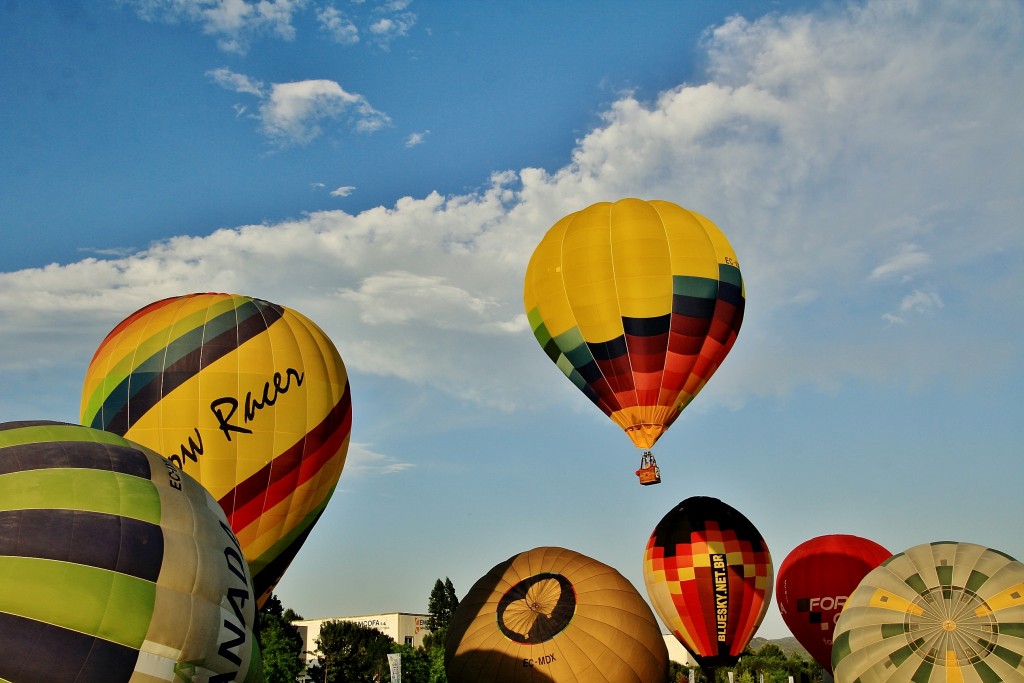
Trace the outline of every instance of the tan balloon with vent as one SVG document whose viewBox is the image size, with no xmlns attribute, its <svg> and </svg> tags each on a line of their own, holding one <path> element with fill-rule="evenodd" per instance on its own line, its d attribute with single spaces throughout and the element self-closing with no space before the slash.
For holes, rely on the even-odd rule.
<svg viewBox="0 0 1024 683">
<path fill-rule="evenodd" d="M 668 652 L 655 615 L 633 585 L 616 570 L 596 560 L 564 548 L 540 547 L 514 556 L 496 566 L 474 584 L 459 605 L 449 629 L 445 658 L 448 683 L 506 682 L 527 683 L 561 682 L 624 683 L 646 683 L 667 680 Z"/>
</svg>

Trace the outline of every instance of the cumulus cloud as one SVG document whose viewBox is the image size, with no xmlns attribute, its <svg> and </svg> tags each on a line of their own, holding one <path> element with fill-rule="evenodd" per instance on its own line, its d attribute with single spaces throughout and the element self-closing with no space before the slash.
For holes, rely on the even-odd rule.
<svg viewBox="0 0 1024 683">
<path fill-rule="evenodd" d="M 259 100 L 258 114 L 261 130 L 271 141 L 282 146 L 307 144 L 324 132 L 324 126 L 345 118 L 356 132 L 371 133 L 391 124 L 390 117 L 372 106 L 364 96 L 346 91 L 335 81 L 321 79 L 284 83 L 276 83 L 267 88 L 259 81 L 225 67 L 207 71 L 207 75 L 215 84 L 234 92 L 256 96 Z"/>
<path fill-rule="evenodd" d="M 353 186 L 341 186 L 330 192 L 330 196 L 343 198 L 349 196 L 357 189 Z"/>
<path fill-rule="evenodd" d="M 362 281 L 358 289 L 341 291 L 341 296 L 356 303 L 361 321 L 369 325 L 403 325 L 427 323 L 440 329 L 459 330 L 480 333 L 507 328 L 490 325 L 485 314 L 491 309 L 498 308 L 498 301 L 490 297 L 480 297 L 449 283 L 446 278 L 439 276 L 424 276 L 402 271 L 396 271 L 370 276 Z"/>
<path fill-rule="evenodd" d="M 569 164 L 552 172 L 531 168 L 497 171 L 479 191 L 462 195 L 409 197 L 355 214 L 329 210 L 270 225 L 251 225 L 171 239 L 119 258 L 95 259 L 0 275 L 0 370 L 25 372 L 25 348 L 45 348 L 50 363 L 89 356 L 82 339 L 97 339 L 131 311 L 158 298 L 198 289 L 249 293 L 292 306 L 320 323 L 336 342 L 352 371 L 396 378 L 469 401 L 512 410 L 538 401 L 537 386 L 556 387 L 565 381 L 545 362 L 524 321 L 521 296 L 524 267 L 538 239 L 560 217 L 596 201 L 625 196 L 670 199 L 710 217 L 728 234 L 738 254 L 747 288 L 747 312 L 736 348 L 715 379 L 715 397 L 731 403 L 753 394 L 783 394 L 802 384 L 833 388 L 854 371 L 864 380 L 917 382 L 949 373 L 948 360 L 980 330 L 1001 325 L 998 336 L 1019 339 L 1024 303 L 1005 295 L 1024 286 L 1017 264 L 1024 250 L 1024 168 L 1017 157 L 1024 141 L 1018 114 L 1024 107 L 1024 31 L 1018 2 L 949 2 L 870 2 L 794 16 L 772 15 L 753 23 L 734 18 L 705 35 L 709 74 L 705 82 L 679 85 L 647 103 L 627 94 L 610 106 L 597 126 L 579 140 Z M 360 97 L 327 80 L 265 86 L 259 113 L 269 135 L 293 141 L 311 140 L 328 122 L 352 116 L 370 128 L 386 120 Z M 995 346 L 956 371 L 970 379 L 997 372 L 1020 359 Z M 897 336 L 879 318 L 879 301 L 897 301 L 885 320 L 927 319 L 928 326 L 902 325 Z M 223 73 L 212 77 L 239 89 L 255 83 Z M 943 289 L 916 282 L 925 274 Z"/>
<path fill-rule="evenodd" d="M 260 104 L 260 118 L 264 133 L 273 140 L 287 144 L 306 144 L 322 133 L 322 124 L 347 115 L 357 132 L 372 132 L 390 124 L 390 118 L 385 114 L 373 108 L 363 96 L 345 91 L 338 83 L 328 80 L 308 80 L 296 82 L 273 84 L 269 93 Z"/>
<path fill-rule="evenodd" d="M 394 40 L 407 36 L 417 20 L 416 14 L 408 10 L 409 2 L 389 0 L 371 3 L 353 3 L 349 14 L 328 3 L 302 0 L 120 0 L 124 4 L 132 7 L 143 20 L 172 23 L 185 22 L 199 26 L 203 33 L 215 38 L 220 49 L 229 53 L 246 54 L 257 39 L 267 37 L 290 41 L 297 37 L 296 19 L 304 10 L 312 12 L 323 33 L 333 42 L 344 45 L 360 44 L 361 24 L 373 44 L 386 50 Z"/>
</svg>

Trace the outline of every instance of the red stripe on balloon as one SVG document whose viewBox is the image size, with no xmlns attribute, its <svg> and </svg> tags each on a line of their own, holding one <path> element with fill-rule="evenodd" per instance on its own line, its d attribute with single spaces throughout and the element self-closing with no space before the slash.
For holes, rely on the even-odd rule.
<svg viewBox="0 0 1024 683">
<path fill-rule="evenodd" d="M 104 348 L 115 341 L 123 330 L 131 325 L 137 320 L 144 315 L 149 315 L 163 308 L 179 299 L 181 297 L 172 297 L 155 302 L 139 309 L 119 323 L 105 338 L 94 354 L 94 360 L 103 352 Z"/>
<path fill-rule="evenodd" d="M 290 495 L 296 488 L 310 479 L 337 453 L 351 429 L 351 399 L 348 384 L 341 398 L 324 419 L 301 440 L 285 451 L 222 497 L 219 501 L 227 516 L 232 529 L 238 532 L 259 518 L 263 511 L 274 507 Z"/>
</svg>

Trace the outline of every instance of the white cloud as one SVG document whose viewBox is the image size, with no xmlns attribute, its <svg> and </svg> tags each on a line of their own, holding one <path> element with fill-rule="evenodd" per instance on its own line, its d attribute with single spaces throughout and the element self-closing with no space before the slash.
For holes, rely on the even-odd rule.
<svg viewBox="0 0 1024 683">
<path fill-rule="evenodd" d="M 273 84 L 270 93 L 260 106 L 260 116 L 264 132 L 271 138 L 279 142 L 290 144 L 306 144 L 322 133 L 322 123 L 337 119 L 345 115 L 352 121 L 355 129 L 361 132 L 372 132 L 391 123 L 387 115 L 374 109 L 363 96 L 345 91 L 338 83 L 328 80 L 308 80 L 297 82 Z"/>
<path fill-rule="evenodd" d="M 414 467 L 414 463 L 404 462 L 395 457 L 379 453 L 372 450 L 371 445 L 351 442 L 346 457 L 344 472 L 346 479 L 353 476 L 382 475 L 399 473 Z"/>
<path fill-rule="evenodd" d="M 885 313 L 882 317 L 887 323 L 905 325 L 907 322 L 907 314 L 924 314 L 930 311 L 943 308 L 945 304 L 937 292 L 925 292 L 921 290 L 915 290 L 911 293 L 903 297 L 898 308 L 899 313 Z"/>
<path fill-rule="evenodd" d="M 185 21 L 199 25 L 205 34 L 215 37 L 222 51 L 244 54 L 255 37 L 266 34 L 289 41 L 295 38 L 294 15 L 306 4 L 304 0 L 260 0 L 253 2 L 242 0 L 121 0 L 126 4 L 134 7 L 139 16 L 146 20 L 172 22 Z"/>
<path fill-rule="evenodd" d="M 670 199 L 712 218 L 729 236 L 740 258 L 748 294 L 744 326 L 734 351 L 714 380 L 716 400 L 734 402 L 750 395 L 784 394 L 799 385 L 833 388 L 850 376 L 888 382 L 951 381 L 948 361 L 982 328 L 994 339 L 1019 339 L 1024 303 L 1008 294 L 1024 287 L 1018 265 L 1024 248 L 1024 170 L 1017 153 L 1024 145 L 1018 114 L 1024 109 L 1024 24 L 1019 2 L 868 2 L 814 15 L 770 16 L 753 24 L 736 18 L 706 35 L 710 81 L 671 89 L 649 104 L 625 95 L 605 112 L 601 124 L 581 138 L 568 165 L 552 173 L 532 168 L 497 172 L 478 194 L 410 197 L 354 215 L 340 211 L 318 212 L 273 225 L 253 225 L 160 242 L 129 256 L 0 274 L 0 369 L 9 374 L 27 363 L 25 349 L 40 349 L 50 364 L 84 364 L 101 336 L 128 313 L 157 298 L 199 289 L 255 294 L 295 308 L 321 324 L 335 341 L 353 372 L 399 377 L 466 400 L 510 408 L 537 401 L 538 387 L 559 387 L 564 380 L 547 362 L 524 324 L 521 295 L 525 263 L 540 237 L 556 219 L 596 201 L 626 196 Z M 381 121 L 364 99 L 330 80 L 273 85 L 260 110 L 268 132 L 281 141 L 309 141 L 329 122 L 346 117 Z M 1002 371 L 1006 362 L 1020 362 L 1009 345 L 994 345 L 954 370 L 967 381 Z M 878 321 L 880 293 L 901 304 L 885 319 L 895 323 L 916 316 L 928 325 L 904 325 L 896 336 Z M 927 284 L 909 285 L 905 276 L 923 277 L 925 267 L 932 282 L 942 282 L 942 298 Z M 942 308 L 943 316 L 920 316 Z"/>
<path fill-rule="evenodd" d="M 371 23 L 368 30 L 377 45 L 386 50 L 395 39 L 407 36 L 417 20 L 415 13 L 403 11 L 405 6 L 403 3 L 387 3 L 377 10 L 382 16 Z"/>
<path fill-rule="evenodd" d="M 360 24 L 364 25 L 372 43 L 386 50 L 394 40 L 408 36 L 417 19 L 415 13 L 408 11 L 409 2 L 385 1 L 366 5 L 362 2 L 351 2 L 351 15 L 327 3 L 302 0 L 122 0 L 122 4 L 133 7 L 138 15 L 145 20 L 171 23 L 186 22 L 199 26 L 203 33 L 215 38 L 220 49 L 226 52 L 245 54 L 257 39 L 265 36 L 290 41 L 297 37 L 296 19 L 306 8 L 312 11 L 322 31 L 334 42 L 344 45 L 360 44 Z"/>
<path fill-rule="evenodd" d="M 331 38 L 335 42 L 345 45 L 353 45 L 360 41 L 358 27 L 339 10 L 333 7 L 325 7 L 317 10 L 317 18 L 322 28 Z"/>
<path fill-rule="evenodd" d="M 330 192 L 330 196 L 337 197 L 341 197 L 341 198 L 350 196 L 354 192 L 356 188 L 353 186 L 341 186 Z"/>
<path fill-rule="evenodd" d="M 429 129 L 421 132 L 415 132 L 409 135 L 405 143 L 405 147 L 410 148 L 422 144 L 430 133 Z"/>
<path fill-rule="evenodd" d="M 914 244 L 900 245 L 896 252 L 888 256 L 884 262 L 872 270 L 870 278 L 875 280 L 906 276 L 927 266 L 932 262 L 931 258 Z"/>
<path fill-rule="evenodd" d="M 259 97 L 264 97 L 263 83 L 253 79 L 248 76 L 235 72 L 226 67 L 206 71 L 206 75 L 218 85 L 228 90 L 238 93 L 250 94 Z"/>
<path fill-rule="evenodd" d="M 934 292 L 924 292 L 920 290 L 914 290 L 911 294 L 907 296 L 901 301 L 900 308 L 900 312 L 916 312 L 920 313 L 937 308 L 942 308 L 944 304 L 940 296 Z"/>
<path fill-rule="evenodd" d="M 491 321 L 488 312 L 501 309 L 497 300 L 490 297 L 480 297 L 448 282 L 447 278 L 439 276 L 424 276 L 402 271 L 394 271 L 368 277 L 361 282 L 358 289 L 343 290 L 340 295 L 358 306 L 360 320 L 367 325 L 416 325 L 425 323 L 432 327 L 448 330 L 460 330 L 479 333 L 508 329 L 501 326 L 502 321 Z"/>
<path fill-rule="evenodd" d="M 346 92 L 335 80 L 312 80 L 272 84 L 269 89 L 257 80 L 223 67 L 206 72 L 214 83 L 234 92 L 256 96 L 260 101 L 258 113 L 262 132 L 278 145 L 301 145 L 309 143 L 323 132 L 323 125 L 345 118 L 357 132 L 370 133 L 391 124 L 390 117 L 372 107 L 363 95 Z M 240 115 L 247 110 L 236 105 L 236 111 Z"/>
</svg>

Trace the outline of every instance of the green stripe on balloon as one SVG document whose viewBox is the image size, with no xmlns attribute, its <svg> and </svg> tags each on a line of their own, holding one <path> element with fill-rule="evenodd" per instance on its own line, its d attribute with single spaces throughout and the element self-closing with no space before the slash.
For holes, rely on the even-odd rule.
<svg viewBox="0 0 1024 683">
<path fill-rule="evenodd" d="M 132 476 L 98 470 L 76 469 L 71 468 L 17 472 L 0 476 L 0 510 L 12 510 L 28 508 L 54 508 L 77 509 L 129 517 L 156 524 L 160 523 L 161 511 L 159 494 L 151 481 Z"/>
<path fill-rule="evenodd" d="M 66 562 L 20 557 L 0 557 L 0 593 L 5 612 L 45 623 L 59 623 L 64 627 L 137 649 L 142 646 L 151 621 L 156 592 L 155 583 L 107 570 Z M 75 609 L 69 610 L 68 605 L 74 605 Z"/>
<path fill-rule="evenodd" d="M 16 445 L 62 441 L 101 443 L 122 446 L 128 443 L 124 438 L 114 433 L 83 430 L 80 426 L 54 423 L 42 423 L 35 422 L 22 426 L 0 429 L 0 448 Z"/>
<path fill-rule="evenodd" d="M 672 275 L 673 294 L 679 296 L 685 296 L 706 299 L 713 299 L 717 298 L 719 289 L 719 282 L 708 278 L 692 276 Z"/>
<path fill-rule="evenodd" d="M 96 407 L 96 395 L 90 398 L 88 414 L 92 414 L 89 426 L 121 433 L 126 431 L 165 396 L 220 358 L 232 352 L 251 339 L 263 333 L 283 315 L 280 307 L 259 300 L 246 300 L 243 304 L 206 321 L 200 316 L 189 316 L 190 323 L 199 323 L 198 327 L 185 326 L 186 331 L 173 339 L 139 364 L 127 376 L 117 373 L 104 379 L 99 390 L 109 392 L 102 396 L 101 406 Z M 156 337 L 166 341 L 171 335 L 162 330 Z M 127 414 L 127 404 L 132 400 L 132 415 Z M 171 330 L 176 330 L 183 324 L 179 321 Z M 124 372 L 119 363 L 117 370 Z"/>
</svg>

